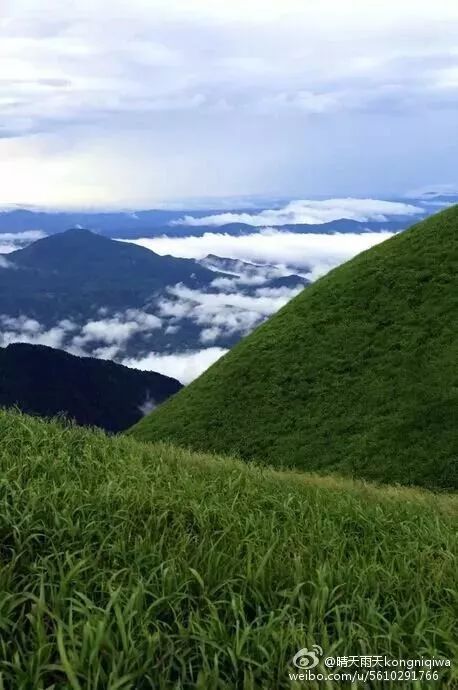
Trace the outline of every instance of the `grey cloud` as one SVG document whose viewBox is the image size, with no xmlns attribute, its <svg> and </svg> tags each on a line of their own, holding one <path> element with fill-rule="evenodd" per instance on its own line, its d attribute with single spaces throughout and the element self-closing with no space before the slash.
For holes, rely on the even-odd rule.
<svg viewBox="0 0 458 690">
<path fill-rule="evenodd" d="M 440 8 L 427 14 L 431 24 L 429 29 L 410 20 L 409 9 L 402 15 L 395 11 L 389 28 L 380 22 L 375 39 L 372 30 L 373 18 L 361 10 L 359 20 L 366 23 L 367 33 L 352 27 L 359 40 L 346 40 L 338 21 L 332 22 L 324 5 L 321 15 L 296 6 L 295 19 L 265 22 L 266 8 L 257 16 L 238 4 L 231 21 L 220 21 L 227 13 L 220 7 L 197 10 L 195 3 L 187 15 L 162 2 L 147 4 L 135 0 L 117 16 L 111 4 L 103 0 L 83 10 L 56 5 L 53 11 L 27 18 L 26 4 L 19 0 L 6 14 L 0 56 L 7 71 L 10 65 L 17 68 L 3 85 L 7 98 L 3 112 L 4 123 L 12 130 L 36 131 L 59 122 L 100 122 L 103 117 L 135 112 L 145 114 L 159 110 L 171 111 L 192 108 L 215 110 L 233 108 L 279 110 L 286 108 L 319 115 L 334 110 L 359 108 L 380 98 L 394 84 L 400 87 L 391 100 L 407 103 L 410 98 L 435 100 L 434 87 L 440 83 L 433 71 L 453 64 L 454 29 L 458 27 L 458 16 L 448 7 L 443 6 L 443 16 L 447 16 L 449 25 L 438 40 L 433 19 L 440 17 Z M 406 41 L 406 23 L 410 38 Z M 384 14 L 390 16 L 389 7 Z"/>
<path fill-rule="evenodd" d="M 287 196 L 384 192 L 388 194 L 426 181 L 424 176 L 455 175 L 456 154 L 457 54 L 458 12 L 455 0 L 387 2 L 377 4 L 354 0 L 349 7 L 340 0 L 267 2 L 154 0 L 80 2 L 71 4 L 47 0 L 39 13 L 29 0 L 14 0 L 1 9 L 0 62 L 5 79 L 0 82 L 0 176 L 6 180 L 1 193 L 5 202 L 51 205 L 143 205 L 201 195 L 278 194 L 278 189 Z"/>
</svg>

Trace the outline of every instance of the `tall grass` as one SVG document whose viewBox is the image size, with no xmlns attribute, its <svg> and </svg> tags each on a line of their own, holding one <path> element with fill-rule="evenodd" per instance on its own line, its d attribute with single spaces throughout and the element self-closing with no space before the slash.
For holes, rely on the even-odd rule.
<svg viewBox="0 0 458 690">
<path fill-rule="evenodd" d="M 318 643 L 330 655 L 386 654 L 393 658 L 438 657 L 457 659 L 457 497 L 407 489 L 381 488 L 350 481 L 280 473 L 230 460 L 224 461 L 163 445 L 147 446 L 125 438 L 108 438 L 101 433 L 48 423 L 17 414 L 0 412 L 0 687 L 13 690 L 41 690 L 47 688 L 79 690 L 172 689 L 199 688 L 203 690 L 288 688 L 291 656 L 300 648 Z M 436 687 L 452 689 L 457 670 L 425 685 L 404 682 L 403 688 Z M 400 683 L 384 683 L 383 688 L 400 687 Z"/>
</svg>

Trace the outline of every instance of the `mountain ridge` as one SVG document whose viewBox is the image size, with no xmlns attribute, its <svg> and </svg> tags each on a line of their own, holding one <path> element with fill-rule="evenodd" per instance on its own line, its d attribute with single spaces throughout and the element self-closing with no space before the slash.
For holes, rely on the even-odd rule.
<svg viewBox="0 0 458 690">
<path fill-rule="evenodd" d="M 192 288 L 210 284 L 218 275 L 190 259 L 162 256 L 135 244 L 113 240 L 84 229 L 73 229 L 40 239 L 25 247 L 7 255 L 9 264 L 18 270 L 0 269 L 0 313 L 15 315 L 25 314 L 44 323 L 86 315 L 95 314 L 100 307 L 115 310 L 144 306 L 155 292 L 175 283 L 181 283 Z"/>
<path fill-rule="evenodd" d="M 78 356 L 42 345 L 16 343 L 0 349 L 0 407 L 17 407 L 26 413 L 44 417 L 53 417 L 61 414 L 81 425 L 96 426 L 110 432 L 119 432 L 129 427 L 142 417 L 145 410 L 149 410 L 183 387 L 177 380 L 158 373 L 135 370 L 110 361 Z"/>
<path fill-rule="evenodd" d="M 188 225 L 176 222 L 188 215 L 196 219 L 208 217 L 225 211 L 205 210 L 147 210 L 132 212 L 57 212 L 34 211 L 26 209 L 0 210 L 0 232 L 16 233 L 39 229 L 48 234 L 58 234 L 66 227 L 85 227 L 106 237 L 132 239 L 142 237 L 157 237 L 163 234 L 174 237 L 193 235 L 201 236 L 207 233 L 223 233 L 237 235 L 258 233 L 261 229 L 258 225 L 236 222 L 225 223 L 220 226 L 202 224 L 198 225 Z M 375 231 L 385 229 L 396 231 L 404 229 L 412 223 L 411 219 L 379 221 L 358 221 L 342 218 L 330 222 L 310 224 L 276 224 L 267 223 L 264 225 L 291 232 L 304 233 L 360 232 L 367 228 Z M 264 210 L 260 208 L 250 208 L 250 214 L 256 215 Z M 230 211 L 235 214 L 243 213 L 247 210 L 234 208 Z"/>
<path fill-rule="evenodd" d="M 456 330 L 458 319 L 458 206 L 455 206 L 376 246 L 334 270 L 309 287 L 241 342 L 182 392 L 139 423 L 130 433 L 142 440 L 166 440 L 200 450 L 231 454 L 272 464 L 316 471 L 334 471 L 376 480 L 452 488 L 458 487 L 457 390 L 458 344 Z"/>
</svg>

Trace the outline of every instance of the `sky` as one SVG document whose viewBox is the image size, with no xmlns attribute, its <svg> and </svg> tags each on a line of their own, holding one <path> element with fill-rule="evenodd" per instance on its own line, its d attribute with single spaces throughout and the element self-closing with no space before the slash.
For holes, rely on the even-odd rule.
<svg viewBox="0 0 458 690">
<path fill-rule="evenodd" d="M 261 195 L 297 198 L 363 196 L 387 197 L 430 185 L 455 185 L 458 148 L 458 3 L 454 0 L 387 0 L 383 2 L 362 0 L 230 0 L 78 0 L 2 0 L 0 16 L 0 207 L 12 204 L 54 207 L 146 207 L 193 198 Z"/>
</svg>

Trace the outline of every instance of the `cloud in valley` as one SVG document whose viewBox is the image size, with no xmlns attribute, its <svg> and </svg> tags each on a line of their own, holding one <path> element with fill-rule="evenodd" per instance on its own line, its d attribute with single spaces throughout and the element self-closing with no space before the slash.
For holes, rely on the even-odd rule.
<svg viewBox="0 0 458 690">
<path fill-rule="evenodd" d="M 115 358 L 123 364 L 132 368 L 158 372 L 177 379 L 186 384 L 190 382 L 199 375 L 226 352 L 226 348 L 210 347 L 171 354 L 151 352 L 144 356 L 137 358 L 130 357 L 119 358 L 128 337 L 125 332 L 118 334 L 116 344 L 111 346 L 101 347 L 95 350 L 85 349 L 90 343 L 83 337 L 89 332 L 96 334 L 92 326 L 86 329 L 68 320 L 63 320 L 51 328 L 47 328 L 34 319 L 25 316 L 15 317 L 0 314 L 0 346 L 5 347 L 13 343 L 19 342 L 64 349 L 74 354 L 82 356 L 89 355 L 104 359 L 111 359 Z M 142 411 L 147 412 L 154 408 L 154 400 L 146 399 L 142 406 Z M 99 340 L 103 340 L 103 331 L 97 327 L 97 335 Z M 111 338 L 107 335 L 105 342 Z"/>
<path fill-rule="evenodd" d="M 231 277 L 219 277 L 212 281 L 212 286 L 224 292 L 228 292 L 237 291 L 240 286 L 252 286 L 261 285 L 272 279 L 288 276 L 292 272 L 283 266 L 272 266 L 265 264 L 259 264 L 238 260 L 226 260 L 213 256 L 209 256 L 199 262 L 203 265 L 211 270 L 227 274 Z"/>
<path fill-rule="evenodd" d="M 236 236 L 209 231 L 202 236 L 172 237 L 132 240 L 136 243 L 160 254 L 199 259 L 214 255 L 202 263 L 216 271 L 227 268 L 229 275 L 216 277 L 206 288 L 193 289 L 182 284 L 172 285 L 160 294 L 153 295 L 147 308 L 111 313 L 102 307 L 92 319 L 77 323 L 69 318 L 47 326 L 26 315 L 15 317 L 0 314 L 0 346 L 16 342 L 35 343 L 63 349 L 78 355 L 89 355 L 104 359 L 115 359 L 131 367 L 161 372 L 187 384 L 226 352 L 228 344 L 247 334 L 283 306 L 303 289 L 303 285 L 272 287 L 269 281 L 295 273 L 313 280 L 354 255 L 392 236 L 388 231 L 376 232 L 321 234 L 302 234 L 263 228 L 252 234 Z M 383 208 L 379 205 L 374 213 L 381 213 Z M 23 236 L 20 241 L 31 239 Z M 9 261 L 4 256 L 0 261 Z"/>
<path fill-rule="evenodd" d="M 54 326 L 47 328 L 36 320 L 25 316 L 13 317 L 0 314 L 0 346 L 5 347 L 11 343 L 20 342 L 47 346 L 55 348 L 61 348 L 69 334 L 75 330 L 76 325 L 67 319 L 59 322 Z"/>
<path fill-rule="evenodd" d="M 0 254 L 0 268 L 6 269 L 14 267 L 12 263 L 10 262 L 4 257 Z"/>
<path fill-rule="evenodd" d="M 24 247 L 31 243 L 43 238 L 47 236 L 44 232 L 37 230 L 30 231 L 27 231 L 15 233 L 0 233 L 0 254 L 8 254 Z"/>
<path fill-rule="evenodd" d="M 301 234 L 266 228 L 254 234 L 235 236 L 219 233 L 206 233 L 202 236 L 143 238 L 131 241 L 162 255 L 170 254 L 179 257 L 202 259 L 209 254 L 258 263 L 275 264 L 300 269 L 309 279 L 313 280 L 359 253 L 393 236 L 390 231 L 357 233 L 311 234 Z"/>
<path fill-rule="evenodd" d="M 194 290 L 181 285 L 177 285 L 167 290 L 170 297 L 159 302 L 159 312 L 161 316 L 170 318 L 177 321 L 188 319 L 203 328 L 200 337 L 201 342 L 206 344 L 214 342 L 220 338 L 230 337 L 235 334 L 244 335 L 248 333 L 260 323 L 279 309 L 302 290 L 302 285 L 292 289 L 285 288 L 277 289 L 257 289 L 253 295 L 247 295 L 236 292 L 222 292 L 216 293 Z"/>
<path fill-rule="evenodd" d="M 135 309 L 130 309 L 125 312 L 116 314 L 108 318 L 89 321 L 83 325 L 79 334 L 73 338 L 72 347 L 83 350 L 91 343 L 101 343 L 105 345 L 96 351 L 99 357 L 106 358 L 113 358 L 136 333 L 146 333 L 161 328 L 162 322 L 157 316 Z"/>
<path fill-rule="evenodd" d="M 177 379 L 184 384 L 190 383 L 227 352 L 227 350 L 219 347 L 210 347 L 196 351 L 187 351 L 175 354 L 152 353 L 142 358 L 127 358 L 122 361 L 124 365 L 141 370 L 156 371 L 166 375 Z"/>
<path fill-rule="evenodd" d="M 62 320 L 49 328 L 34 319 L 26 316 L 13 317 L 0 313 L 0 347 L 16 342 L 45 345 L 56 348 L 62 348 L 78 355 L 91 355 L 105 359 L 112 359 L 122 352 L 131 338 L 138 333 L 149 333 L 160 328 L 162 324 L 161 320 L 156 316 L 137 309 L 130 309 L 124 312 L 80 324 L 68 319 Z"/>
<path fill-rule="evenodd" d="M 83 323 L 77 323 L 69 319 L 62 320 L 51 326 L 46 326 L 27 316 L 12 317 L 7 315 L 0 315 L 0 347 L 17 342 L 45 345 L 66 350 L 76 355 L 118 360 L 131 367 L 158 371 L 187 383 L 197 376 L 227 350 L 217 342 L 245 335 L 297 294 L 303 288 L 272 288 L 260 287 L 252 288 L 250 294 L 243 294 L 237 291 L 240 287 L 234 282 L 233 290 L 216 292 L 213 285 L 207 290 L 195 290 L 179 284 L 169 288 L 162 296 L 158 296 L 154 307 L 155 315 L 135 308 L 109 315 L 105 309 L 99 309 L 99 317 Z M 176 352 L 170 352 L 170 346 L 163 352 L 154 351 L 154 338 L 150 346 L 149 336 L 155 331 L 167 336 Z M 180 332 L 187 328 L 185 324 L 191 324 L 195 344 L 203 347 L 183 347 Z M 140 338 L 136 346 L 142 354 L 138 356 L 126 356 L 133 336 Z"/>
</svg>

